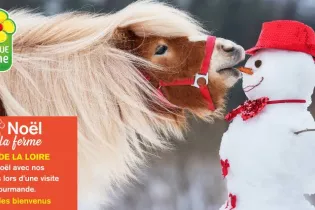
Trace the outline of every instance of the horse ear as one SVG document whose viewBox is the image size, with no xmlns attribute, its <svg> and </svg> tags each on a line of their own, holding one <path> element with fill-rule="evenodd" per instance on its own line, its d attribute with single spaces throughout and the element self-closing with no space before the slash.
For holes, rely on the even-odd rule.
<svg viewBox="0 0 315 210">
<path fill-rule="evenodd" d="M 130 28 L 126 27 L 119 27 L 114 31 L 113 38 L 113 39 L 115 42 L 116 47 L 123 50 L 131 50 L 135 48 L 136 41 L 140 39 L 139 38 Z"/>
</svg>

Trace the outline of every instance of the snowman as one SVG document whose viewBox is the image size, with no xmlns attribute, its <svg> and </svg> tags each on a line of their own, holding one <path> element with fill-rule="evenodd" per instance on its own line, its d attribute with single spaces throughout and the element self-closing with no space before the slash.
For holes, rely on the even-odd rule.
<svg viewBox="0 0 315 210">
<path fill-rule="evenodd" d="M 239 69 L 243 72 L 243 89 L 249 100 L 228 114 L 225 119 L 231 122 L 227 132 L 223 136 L 220 151 L 222 174 L 227 181 L 228 199 L 220 210 L 315 210 L 313 206 L 305 199 L 304 195 L 315 193 L 315 144 L 314 119 L 307 109 L 311 102 L 311 97 L 315 84 L 315 32 L 310 28 L 301 22 L 281 20 L 264 23 L 257 45 L 246 52 L 251 55 L 244 68 Z"/>
</svg>

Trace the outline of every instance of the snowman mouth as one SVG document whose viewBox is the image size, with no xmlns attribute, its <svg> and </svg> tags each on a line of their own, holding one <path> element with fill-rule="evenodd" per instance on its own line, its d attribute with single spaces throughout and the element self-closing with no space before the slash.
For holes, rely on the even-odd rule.
<svg viewBox="0 0 315 210">
<path fill-rule="evenodd" d="M 247 86 L 244 88 L 243 87 L 244 92 L 248 92 L 256 88 L 257 87 L 263 82 L 264 78 L 263 76 L 260 81 L 255 85 L 251 85 Z"/>
</svg>

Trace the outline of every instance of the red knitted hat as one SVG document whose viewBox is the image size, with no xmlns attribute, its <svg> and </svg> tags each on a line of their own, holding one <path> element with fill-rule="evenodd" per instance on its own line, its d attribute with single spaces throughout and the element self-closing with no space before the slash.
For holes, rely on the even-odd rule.
<svg viewBox="0 0 315 210">
<path fill-rule="evenodd" d="M 279 49 L 293 51 L 303 52 L 309 54 L 313 56 L 315 61 L 315 34 L 314 30 L 310 27 L 302 23 L 297 21 L 287 20 L 278 20 L 264 23 L 256 46 L 246 51 L 247 54 L 251 55 L 255 54 L 258 50 L 265 49 Z"/>
</svg>

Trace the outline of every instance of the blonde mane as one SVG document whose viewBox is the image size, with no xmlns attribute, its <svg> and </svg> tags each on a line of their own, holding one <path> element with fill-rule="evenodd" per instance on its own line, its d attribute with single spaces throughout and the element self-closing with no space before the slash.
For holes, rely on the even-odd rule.
<svg viewBox="0 0 315 210">
<path fill-rule="evenodd" d="M 143 93 L 150 96 L 152 100 L 156 100 L 152 88 L 136 69 L 135 64 L 146 66 L 153 65 L 129 53 L 116 49 L 113 45 L 113 34 L 118 27 L 130 27 L 137 35 L 144 36 L 154 35 L 166 37 L 202 35 L 206 32 L 195 20 L 185 13 L 164 4 L 151 1 L 139 1 L 114 14 L 102 15 L 75 13 L 68 13 L 47 17 L 37 14 L 32 14 L 26 11 L 11 11 L 10 14 L 17 24 L 17 32 L 14 38 L 14 66 L 9 72 L 0 74 L 0 94 L 8 116 L 23 115 L 48 116 L 78 116 L 79 124 L 79 198 L 87 199 L 92 203 L 99 203 L 99 199 L 103 199 L 103 192 L 108 193 L 116 183 L 120 183 L 132 176 L 132 172 L 143 160 L 144 151 L 143 146 L 150 148 L 164 148 L 168 147 L 167 137 L 172 136 L 181 137 L 182 133 L 175 123 L 169 119 L 159 117 L 147 107 Z"/>
</svg>

